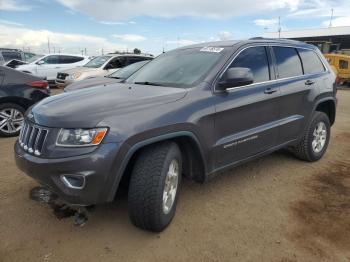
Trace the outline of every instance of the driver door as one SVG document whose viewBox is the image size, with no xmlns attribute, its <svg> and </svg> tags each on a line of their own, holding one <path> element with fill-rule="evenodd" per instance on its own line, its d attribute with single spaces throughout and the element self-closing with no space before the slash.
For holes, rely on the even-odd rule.
<svg viewBox="0 0 350 262">
<path fill-rule="evenodd" d="M 230 88 L 221 93 L 217 93 L 218 99 L 216 105 L 215 127 L 216 137 L 216 168 L 227 166 L 235 162 L 242 160 L 260 153 L 276 146 L 278 140 L 279 124 L 278 126 L 279 114 L 279 107 L 278 98 L 280 94 L 279 86 L 270 81 L 275 78 L 270 55 L 269 47 L 259 46 L 253 46 L 242 50 L 233 61 L 229 67 L 240 67 L 249 68 L 253 74 L 254 83 L 249 85 Z"/>
</svg>

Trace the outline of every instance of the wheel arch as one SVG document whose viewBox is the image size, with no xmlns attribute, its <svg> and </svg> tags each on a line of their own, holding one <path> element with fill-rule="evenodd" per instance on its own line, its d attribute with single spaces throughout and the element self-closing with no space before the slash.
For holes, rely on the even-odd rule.
<svg viewBox="0 0 350 262">
<path fill-rule="evenodd" d="M 113 201 L 118 189 L 121 184 L 128 184 L 133 166 L 139 153 L 146 148 L 155 144 L 167 141 L 174 141 L 179 147 L 183 156 L 183 174 L 197 182 L 204 182 L 207 168 L 202 148 L 198 139 L 195 134 L 189 131 L 178 131 L 178 132 L 157 136 L 139 142 L 135 144 L 129 149 L 124 158 L 108 198 L 109 201 Z"/>
<path fill-rule="evenodd" d="M 329 118 L 331 126 L 334 124 L 336 115 L 336 102 L 335 98 L 326 98 L 319 100 L 316 104 L 313 111 L 317 111 L 325 113 Z"/>
<path fill-rule="evenodd" d="M 31 106 L 33 105 L 33 102 L 28 99 L 20 97 L 12 96 L 7 96 L 9 97 L 4 97 L 0 98 L 0 104 L 9 103 L 17 104 L 18 105 L 22 107 L 26 110 Z"/>
</svg>

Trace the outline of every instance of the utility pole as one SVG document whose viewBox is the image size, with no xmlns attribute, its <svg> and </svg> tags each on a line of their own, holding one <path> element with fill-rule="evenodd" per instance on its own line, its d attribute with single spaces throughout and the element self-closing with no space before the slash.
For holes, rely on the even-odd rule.
<svg viewBox="0 0 350 262">
<path fill-rule="evenodd" d="M 48 36 L 48 51 L 50 55 L 50 41 Z"/>
<path fill-rule="evenodd" d="M 330 20 L 329 27 L 332 27 L 332 23 L 334 11 L 333 7 L 331 10 L 331 15 Z"/>
<path fill-rule="evenodd" d="M 279 37 L 278 38 L 282 37 L 281 36 L 281 20 L 279 15 L 278 20 L 278 33 Z"/>
</svg>

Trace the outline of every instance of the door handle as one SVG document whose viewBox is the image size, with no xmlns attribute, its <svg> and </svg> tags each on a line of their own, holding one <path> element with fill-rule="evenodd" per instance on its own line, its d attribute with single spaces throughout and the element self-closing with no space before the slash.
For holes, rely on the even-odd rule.
<svg viewBox="0 0 350 262">
<path fill-rule="evenodd" d="M 305 83 L 305 85 L 309 86 L 314 84 L 315 82 L 311 80 L 307 80 Z"/>
<path fill-rule="evenodd" d="M 267 94 L 272 94 L 278 91 L 276 90 L 278 89 L 272 88 L 268 88 L 266 89 L 265 89 L 264 93 Z"/>
</svg>

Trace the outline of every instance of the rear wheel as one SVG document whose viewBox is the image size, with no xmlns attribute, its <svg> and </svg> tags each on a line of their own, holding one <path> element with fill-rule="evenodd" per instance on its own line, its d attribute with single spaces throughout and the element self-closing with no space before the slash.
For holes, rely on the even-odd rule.
<svg viewBox="0 0 350 262">
<path fill-rule="evenodd" d="M 182 169 L 182 159 L 180 150 L 175 142 L 165 142 L 153 146 L 142 151 L 135 163 L 131 176 L 128 197 L 130 218 L 134 225 L 143 229 L 152 231 L 159 232 L 166 228 L 170 223 L 175 214 L 176 207 L 181 179 Z"/>
<path fill-rule="evenodd" d="M 298 145 L 292 149 L 293 153 L 300 159 L 307 161 L 312 162 L 319 160 L 324 154 L 327 149 L 330 137 L 330 124 L 328 116 L 325 113 L 316 111 L 313 116 L 310 125 L 304 134 Z"/>
<path fill-rule="evenodd" d="M 16 104 L 12 103 L 5 103 L 0 105 L 0 136 L 5 137 L 17 136 L 19 133 L 22 127 L 24 118 L 25 109 L 22 107 Z"/>
</svg>

